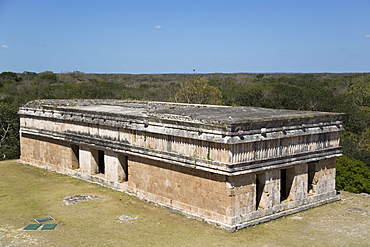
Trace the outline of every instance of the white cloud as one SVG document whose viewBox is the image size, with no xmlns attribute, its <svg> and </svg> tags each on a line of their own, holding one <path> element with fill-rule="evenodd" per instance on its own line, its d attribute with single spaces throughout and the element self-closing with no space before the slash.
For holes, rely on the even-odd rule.
<svg viewBox="0 0 370 247">
<path fill-rule="evenodd" d="M 2 50 L 3 49 L 6 49 L 11 48 L 9 46 L 5 45 L 1 45 Z"/>
<path fill-rule="evenodd" d="M 370 34 L 366 35 L 363 36 L 366 38 L 370 38 Z"/>
<path fill-rule="evenodd" d="M 154 26 L 153 29 L 158 29 L 156 30 L 162 29 L 162 26 L 158 25 L 156 26 Z"/>
</svg>

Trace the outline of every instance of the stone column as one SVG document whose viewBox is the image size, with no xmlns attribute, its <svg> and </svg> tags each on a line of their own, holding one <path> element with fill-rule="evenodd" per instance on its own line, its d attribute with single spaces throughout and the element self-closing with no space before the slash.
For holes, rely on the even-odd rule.
<svg viewBox="0 0 370 247">
<path fill-rule="evenodd" d="M 330 192 L 335 191 L 335 166 L 336 162 L 335 158 L 332 158 L 328 159 L 320 160 L 317 165 L 317 176 L 318 180 L 317 185 L 317 194 L 322 194 Z"/>
<path fill-rule="evenodd" d="M 290 199 L 297 201 L 307 197 L 308 193 L 307 185 L 308 180 L 307 167 L 307 163 L 303 163 L 303 164 L 296 165 L 294 168 L 294 173 L 295 175 L 293 181 L 290 195 Z"/>
<path fill-rule="evenodd" d="M 279 180 L 279 170 L 269 170 L 271 171 L 267 171 L 263 174 L 260 174 L 261 178 L 265 178 L 263 191 L 261 196 L 260 205 L 263 208 L 270 208 L 280 204 Z"/>
<path fill-rule="evenodd" d="M 105 177 L 106 179 L 111 181 L 118 182 L 118 168 L 119 164 L 118 157 L 116 153 L 111 151 L 105 151 L 104 155 L 105 167 Z"/>
<path fill-rule="evenodd" d="M 94 175 L 92 174 L 96 174 L 97 170 L 97 163 L 95 158 L 94 157 L 94 152 L 98 153 L 97 152 L 97 151 L 85 146 L 81 146 L 79 151 L 80 163 L 80 169 L 81 173 L 89 174 Z"/>
</svg>

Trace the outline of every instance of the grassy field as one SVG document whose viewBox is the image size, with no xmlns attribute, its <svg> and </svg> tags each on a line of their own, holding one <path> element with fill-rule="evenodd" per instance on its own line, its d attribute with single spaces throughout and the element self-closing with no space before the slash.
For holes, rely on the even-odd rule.
<svg viewBox="0 0 370 247">
<path fill-rule="evenodd" d="M 15 161 L 2 161 L 0 165 L 0 246 L 370 246 L 370 197 L 365 195 L 358 195 L 345 192 L 341 192 L 341 201 L 336 202 L 260 225 L 232 233 L 226 231 L 145 202 L 126 194 L 80 180 L 19 163 Z M 52 216 L 58 224 L 56 230 L 46 231 L 22 231 L 27 224 L 36 223 L 34 219 L 47 216 Z M 98 196 L 104 198 L 80 202 L 74 205 L 66 205 L 62 199 L 74 195 L 85 195 Z M 118 218 L 124 215 L 135 219 L 121 222 Z"/>
</svg>

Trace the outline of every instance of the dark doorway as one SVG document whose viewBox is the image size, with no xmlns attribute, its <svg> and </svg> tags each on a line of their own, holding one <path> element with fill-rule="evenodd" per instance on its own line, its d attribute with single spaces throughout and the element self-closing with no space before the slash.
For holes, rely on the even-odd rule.
<svg viewBox="0 0 370 247">
<path fill-rule="evenodd" d="M 105 166 L 104 155 L 104 151 L 100 150 L 98 150 L 98 163 L 97 161 L 98 169 L 98 173 L 105 174 Z"/>
<path fill-rule="evenodd" d="M 256 203 L 255 207 L 257 211 L 261 206 L 263 209 L 263 205 L 261 205 L 261 201 L 265 185 L 265 178 L 264 174 L 256 174 Z"/>
<path fill-rule="evenodd" d="M 73 169 L 74 170 L 79 168 L 79 146 L 77 145 L 71 145 L 72 155 L 71 169 Z"/>
<path fill-rule="evenodd" d="M 280 174 L 280 201 L 283 201 L 287 199 L 286 186 L 286 169 L 281 169 Z"/>
<path fill-rule="evenodd" d="M 122 155 L 118 155 L 118 159 L 121 166 L 119 170 L 119 176 L 118 178 L 119 182 L 124 182 L 128 181 L 128 156 Z"/>
<path fill-rule="evenodd" d="M 290 168 L 286 169 L 281 169 L 280 172 L 280 200 L 281 202 L 288 199 L 290 195 L 293 182 L 294 178 L 294 168 Z"/>
<path fill-rule="evenodd" d="M 317 163 L 315 162 L 310 162 L 312 163 L 308 163 L 308 193 L 311 194 L 315 194 L 316 187 L 316 183 L 317 183 L 314 178 L 315 178 L 316 171 L 316 167 Z"/>
</svg>

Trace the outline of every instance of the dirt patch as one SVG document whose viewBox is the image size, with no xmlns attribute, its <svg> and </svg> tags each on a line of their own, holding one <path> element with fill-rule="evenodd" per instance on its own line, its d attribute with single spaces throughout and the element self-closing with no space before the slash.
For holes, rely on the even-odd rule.
<svg viewBox="0 0 370 247">
<path fill-rule="evenodd" d="M 39 240 L 26 233 L 20 229 L 14 229 L 13 227 L 7 226 L 2 226 L 4 227 L 0 227 L 0 247 L 11 246 L 44 246 L 45 243 L 40 242 Z"/>
</svg>

